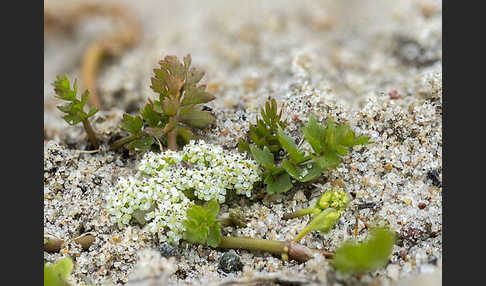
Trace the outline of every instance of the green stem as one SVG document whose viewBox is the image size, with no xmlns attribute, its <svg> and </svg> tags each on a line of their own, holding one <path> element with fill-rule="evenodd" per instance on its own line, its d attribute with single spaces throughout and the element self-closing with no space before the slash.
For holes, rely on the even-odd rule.
<svg viewBox="0 0 486 286">
<path fill-rule="evenodd" d="M 307 215 L 311 214 L 315 214 L 314 211 L 315 211 L 315 207 L 308 207 L 310 208 L 301 209 L 292 213 L 287 214 L 282 217 L 282 219 L 286 220 L 290 219 Z"/>
<path fill-rule="evenodd" d="M 306 226 L 294 239 L 293 241 L 297 243 L 309 232 L 312 230 L 309 226 Z"/>
<path fill-rule="evenodd" d="M 118 140 L 114 142 L 113 142 L 111 146 L 112 150 L 116 150 L 128 143 L 133 141 L 139 138 L 141 136 L 135 135 L 131 135 L 126 137 L 125 137 Z"/>
<path fill-rule="evenodd" d="M 99 146 L 99 143 L 95 133 L 91 125 L 87 119 L 81 121 L 85 130 L 87 134 L 89 140 L 96 150 Z"/>
<path fill-rule="evenodd" d="M 285 261 L 290 259 L 300 262 L 305 262 L 313 258 L 315 253 L 319 253 L 328 258 L 332 257 L 333 254 L 324 250 L 311 249 L 293 241 L 281 241 L 244 237 L 221 237 L 221 243 L 217 246 L 220 248 L 241 249 L 259 251 L 263 251 L 278 255 Z"/>
<path fill-rule="evenodd" d="M 277 241 L 264 239 L 243 237 L 224 237 L 224 235 L 221 239 L 221 243 L 217 246 L 220 248 L 244 249 L 248 250 L 263 251 L 269 252 L 276 255 L 280 255 L 284 253 L 284 249 L 286 246 L 286 242 L 282 241 Z"/>
</svg>

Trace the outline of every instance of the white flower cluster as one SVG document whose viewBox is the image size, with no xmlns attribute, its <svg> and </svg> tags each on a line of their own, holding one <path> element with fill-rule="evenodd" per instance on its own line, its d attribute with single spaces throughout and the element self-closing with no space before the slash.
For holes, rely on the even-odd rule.
<svg viewBox="0 0 486 286">
<path fill-rule="evenodd" d="M 193 192 L 198 199 L 208 201 L 214 199 L 224 203 L 227 190 L 234 190 L 236 194 L 241 194 L 249 197 L 254 183 L 260 179 L 258 164 L 253 160 L 245 158 L 243 154 L 223 150 L 221 146 L 208 144 L 203 141 L 192 141 L 179 152 L 168 150 L 162 153 L 147 152 L 138 166 L 139 171 L 135 177 L 126 178 L 120 178 L 117 187 L 107 196 L 108 206 L 108 212 L 113 215 L 112 220 L 120 225 L 127 225 L 137 211 L 145 213 L 148 231 L 158 234 L 160 241 L 168 241 L 175 244 L 181 239 L 184 228 L 182 224 L 187 209 L 192 203 L 183 192 Z"/>
</svg>

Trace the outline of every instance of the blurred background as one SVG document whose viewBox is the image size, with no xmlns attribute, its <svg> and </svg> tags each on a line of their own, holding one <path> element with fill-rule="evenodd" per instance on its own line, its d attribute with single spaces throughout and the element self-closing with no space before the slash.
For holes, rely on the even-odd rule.
<svg viewBox="0 0 486 286">
<path fill-rule="evenodd" d="M 56 138 L 66 126 L 55 107 L 59 102 L 55 98 L 51 84 L 57 76 L 66 74 L 72 79 L 77 79 L 81 90 L 88 89 L 97 100 L 89 103 L 107 111 L 99 116 L 121 117 L 122 112 L 136 113 L 148 98 L 154 98 L 155 94 L 149 87 L 153 69 L 164 56 L 171 54 L 181 57 L 188 53 L 192 54 L 193 64 L 207 71 L 203 80 L 217 99 L 210 104 L 214 107 L 230 109 L 244 106 L 248 111 L 255 110 L 269 95 L 278 98 L 287 93 L 296 84 L 306 84 L 319 91 L 326 100 L 334 100 L 351 110 L 358 110 L 369 96 L 384 93 L 399 97 L 420 96 L 419 89 L 413 87 L 414 80 L 425 73 L 441 73 L 442 51 L 442 2 L 435 0 L 405 0 L 397 1 L 375 0 L 300 0 L 257 0 L 235 1 L 214 0 L 200 1 L 195 0 L 179 1 L 158 0 L 124 1 L 74 1 L 44 0 L 44 8 L 44 115 L 45 138 Z"/>
</svg>

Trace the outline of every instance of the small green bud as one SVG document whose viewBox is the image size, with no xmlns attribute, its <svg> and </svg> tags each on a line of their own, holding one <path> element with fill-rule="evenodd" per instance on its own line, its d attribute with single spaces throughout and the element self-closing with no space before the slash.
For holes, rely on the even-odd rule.
<svg viewBox="0 0 486 286">
<path fill-rule="evenodd" d="M 341 211 L 345 209 L 349 203 L 351 199 L 350 198 L 342 189 L 334 189 L 329 191 L 322 195 L 322 196 L 316 205 L 316 207 L 321 208 L 319 209 L 333 208 L 339 211 Z"/>
</svg>

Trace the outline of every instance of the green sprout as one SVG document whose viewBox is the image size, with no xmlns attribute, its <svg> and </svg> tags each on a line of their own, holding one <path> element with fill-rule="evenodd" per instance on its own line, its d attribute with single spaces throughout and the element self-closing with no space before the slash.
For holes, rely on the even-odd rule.
<svg viewBox="0 0 486 286">
<path fill-rule="evenodd" d="M 341 157 L 347 155 L 349 149 L 356 145 L 365 145 L 370 143 L 368 136 L 356 136 L 354 132 L 345 124 L 337 124 L 331 119 L 327 119 L 327 126 L 325 127 L 319 124 L 315 115 L 311 115 L 308 124 L 302 128 L 302 132 L 306 141 L 311 145 L 312 151 L 308 154 L 300 149 L 291 137 L 285 134 L 283 127 L 275 123 L 277 144 L 272 145 L 266 141 L 260 141 L 264 146 L 257 144 L 248 145 L 248 148 L 255 160 L 259 162 L 264 169 L 263 175 L 267 193 L 272 194 L 286 192 L 292 188 L 291 178 L 301 182 L 307 182 L 319 178 L 326 170 L 337 168 L 342 161 Z M 272 149 L 276 151 L 277 145 L 285 150 L 286 154 L 280 162 L 276 162 Z M 240 150 L 244 149 L 247 143 L 240 140 Z"/>
<path fill-rule="evenodd" d="M 288 219 L 308 215 L 313 215 L 313 218 L 309 224 L 295 237 L 294 241 L 299 242 L 309 231 L 319 231 L 322 233 L 327 233 L 337 222 L 350 201 L 350 197 L 341 189 L 333 189 L 323 194 L 319 200 L 313 207 L 302 209 L 284 216 L 283 219 Z"/>
<path fill-rule="evenodd" d="M 266 102 L 265 107 L 261 109 L 261 119 L 257 119 L 256 125 L 250 124 L 249 131 L 247 137 L 257 146 L 262 149 L 266 145 L 272 153 L 276 153 L 281 150 L 282 147 L 278 139 L 277 134 L 279 128 L 285 128 L 289 124 L 281 119 L 282 113 L 282 109 L 278 113 L 276 100 L 273 98 Z M 240 138 L 238 142 L 238 148 L 240 152 L 249 151 L 249 143 L 247 140 Z"/>
<path fill-rule="evenodd" d="M 67 280 L 73 268 L 73 263 L 70 257 L 66 257 L 58 260 L 55 264 L 47 263 L 44 264 L 44 286 L 66 286 L 70 285 Z"/>
<path fill-rule="evenodd" d="M 192 60 L 189 53 L 181 62 L 174 56 L 167 56 L 159 63 L 161 67 L 154 70 L 155 76 L 151 78 L 151 89 L 159 94 L 159 98 L 152 103 L 151 99 L 140 112 L 141 117 L 125 114 L 122 129 L 131 134 L 114 142 L 112 148 L 116 150 L 122 146 L 126 145 L 128 149 L 149 150 L 155 142 L 160 145 L 167 144 L 169 148 L 175 152 L 178 148 L 178 142 L 183 145 L 188 143 L 194 135 L 190 128 L 207 128 L 216 121 L 209 111 L 204 110 L 202 103 L 206 103 L 216 98 L 206 91 L 206 85 L 197 85 L 204 75 L 202 70 L 190 66 Z M 144 129 L 144 120 L 148 126 Z"/>
<path fill-rule="evenodd" d="M 53 84 L 57 99 L 58 98 L 70 102 L 67 104 L 62 106 L 58 106 L 59 110 L 67 114 L 62 118 L 70 125 L 75 125 L 81 122 L 87 134 L 89 140 L 94 147 L 94 148 L 98 148 L 99 144 L 95 133 L 88 119 L 88 118 L 93 116 L 98 110 L 96 107 L 91 107 L 88 113 L 83 110 L 88 100 L 89 93 L 87 89 L 82 95 L 80 100 L 76 98 L 77 92 L 77 81 L 75 80 L 72 88 L 71 89 L 69 77 L 65 76 L 58 76 L 56 81 Z"/>
<path fill-rule="evenodd" d="M 359 243 L 350 240 L 345 242 L 336 250 L 332 265 L 337 270 L 343 273 L 360 274 L 378 269 L 384 267 L 387 263 L 391 255 L 393 246 L 396 240 L 396 234 L 389 229 L 382 227 L 372 229 L 367 240 L 363 242 Z"/>
</svg>

